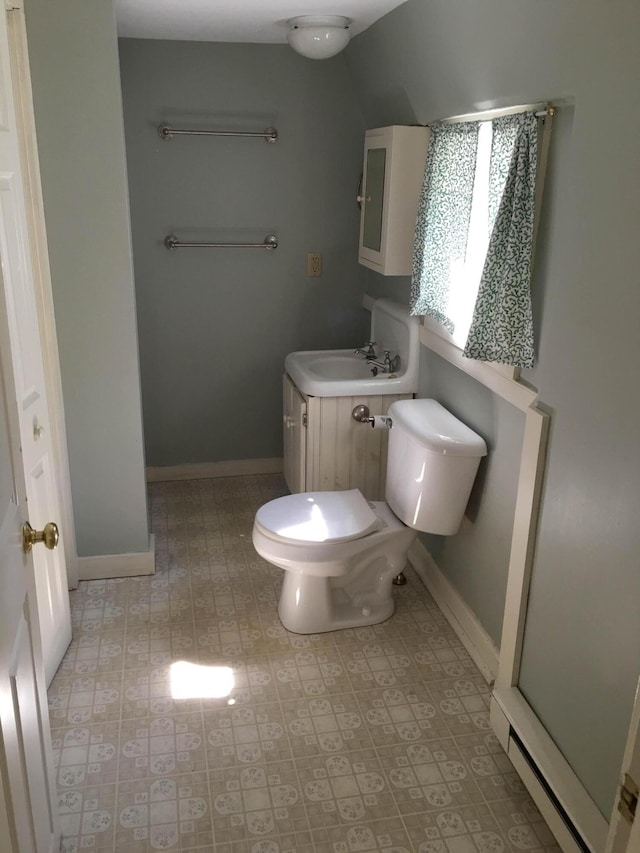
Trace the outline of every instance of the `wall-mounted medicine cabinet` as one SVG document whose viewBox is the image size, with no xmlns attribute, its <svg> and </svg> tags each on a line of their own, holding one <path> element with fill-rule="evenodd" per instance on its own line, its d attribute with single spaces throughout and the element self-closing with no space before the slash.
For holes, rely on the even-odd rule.
<svg viewBox="0 0 640 853">
<path fill-rule="evenodd" d="M 366 131 L 365 139 L 362 190 L 358 198 L 361 208 L 359 255 L 360 263 L 384 275 L 403 276 L 411 275 L 414 234 L 419 196 L 423 178 L 430 132 L 429 128 L 395 125 Z"/>
</svg>

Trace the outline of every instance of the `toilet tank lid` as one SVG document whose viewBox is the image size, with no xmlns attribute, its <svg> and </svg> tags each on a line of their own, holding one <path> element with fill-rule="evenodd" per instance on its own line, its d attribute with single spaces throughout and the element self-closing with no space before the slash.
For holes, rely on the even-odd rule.
<svg viewBox="0 0 640 853">
<path fill-rule="evenodd" d="M 398 400 L 389 407 L 388 414 L 392 419 L 394 427 L 399 426 L 407 432 L 423 447 L 431 452 L 450 455 L 473 457 L 481 457 L 487 454 L 486 444 L 482 437 L 469 428 L 435 400 L 431 399 Z"/>
<path fill-rule="evenodd" d="M 358 489 L 330 492 L 311 492 L 288 495 L 271 501 L 261 507 L 256 514 L 256 523 L 264 532 L 289 541 L 335 543 L 360 538 L 381 527 L 382 523 Z"/>
</svg>

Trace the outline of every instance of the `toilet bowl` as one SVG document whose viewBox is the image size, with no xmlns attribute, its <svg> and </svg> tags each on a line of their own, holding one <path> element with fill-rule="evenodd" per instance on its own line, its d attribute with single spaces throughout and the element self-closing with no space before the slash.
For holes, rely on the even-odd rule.
<svg viewBox="0 0 640 853">
<path fill-rule="evenodd" d="M 368 502 L 358 490 L 302 493 L 284 496 L 262 506 L 256 514 L 252 537 L 258 555 L 286 571 L 277 611 L 284 627 L 297 634 L 317 633 L 375 624 L 389 618 L 393 612 L 392 580 L 405 567 L 407 551 L 419 531 L 450 535 L 457 531 L 465 509 L 481 457 L 487 454 L 485 441 L 434 400 L 399 400 L 388 409 L 391 423 L 387 464 L 386 501 Z"/>
</svg>

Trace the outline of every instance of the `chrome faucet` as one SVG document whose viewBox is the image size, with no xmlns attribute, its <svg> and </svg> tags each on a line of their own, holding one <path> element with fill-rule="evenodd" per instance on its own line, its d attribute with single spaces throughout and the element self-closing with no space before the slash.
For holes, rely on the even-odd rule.
<svg viewBox="0 0 640 853">
<path fill-rule="evenodd" d="M 383 354 L 383 361 L 376 360 L 375 358 L 367 358 L 366 363 L 372 367 L 373 376 L 376 376 L 378 372 L 387 373 L 393 373 L 397 372 L 400 366 L 400 356 L 396 354 L 392 356 L 390 350 L 385 350 Z"/>
<path fill-rule="evenodd" d="M 369 341 L 363 346 L 367 348 L 365 349 L 357 348 L 359 349 L 354 350 L 354 354 L 360 354 L 364 355 L 366 359 L 376 359 L 377 357 L 374 347 L 376 343 L 375 341 Z"/>
</svg>

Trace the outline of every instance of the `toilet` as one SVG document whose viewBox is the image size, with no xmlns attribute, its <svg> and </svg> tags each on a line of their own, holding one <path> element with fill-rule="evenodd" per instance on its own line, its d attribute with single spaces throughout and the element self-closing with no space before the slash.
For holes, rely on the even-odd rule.
<svg viewBox="0 0 640 853">
<path fill-rule="evenodd" d="M 311 634 L 376 624 L 390 617 L 394 609 L 392 582 L 406 564 L 407 551 L 419 531 L 450 536 L 459 529 L 481 458 L 488 452 L 484 440 L 433 399 L 411 399 L 394 402 L 387 412 L 391 420 L 386 475 L 385 501 L 368 502 L 358 490 L 291 494 L 271 501 L 259 508 L 253 526 L 253 545 L 261 557 L 286 571 L 277 611 L 283 626 L 294 633 Z"/>
</svg>

